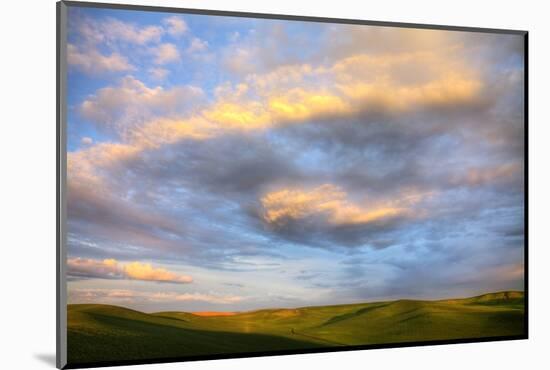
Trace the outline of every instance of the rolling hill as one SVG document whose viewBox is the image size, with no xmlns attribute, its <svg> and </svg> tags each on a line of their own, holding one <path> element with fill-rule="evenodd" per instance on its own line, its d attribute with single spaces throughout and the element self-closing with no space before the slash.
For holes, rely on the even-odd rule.
<svg viewBox="0 0 550 370">
<path fill-rule="evenodd" d="M 223 315 L 212 313 L 206 315 L 183 312 L 163 312 L 148 314 L 116 306 L 89 304 L 68 305 L 68 364 L 148 359 L 156 359 L 205 355 L 310 349 L 327 347 L 420 341 L 460 339 L 520 335 L 524 333 L 524 297 L 522 292 L 498 292 L 470 298 L 434 301 L 404 300 L 343 305 L 307 307 L 291 309 L 269 309 Z"/>
</svg>

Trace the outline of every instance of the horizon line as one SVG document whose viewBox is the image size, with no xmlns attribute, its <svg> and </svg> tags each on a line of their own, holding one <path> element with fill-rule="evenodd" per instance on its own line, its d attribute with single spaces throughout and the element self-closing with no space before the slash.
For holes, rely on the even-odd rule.
<svg viewBox="0 0 550 370">
<path fill-rule="evenodd" d="M 405 301 L 439 302 L 441 301 L 458 300 L 464 300 L 483 297 L 491 294 L 514 293 L 521 293 L 525 295 L 525 290 L 502 290 L 500 291 L 493 291 L 471 296 L 446 298 L 428 299 L 405 298 L 401 298 L 390 300 L 376 300 L 351 303 L 332 304 L 291 307 L 270 307 L 241 311 L 214 311 L 210 310 L 188 311 L 158 311 L 148 312 L 142 311 L 122 305 L 98 303 L 67 303 L 67 306 L 90 305 L 98 305 L 118 307 L 146 314 L 175 313 L 187 313 L 199 316 L 197 313 L 214 313 L 227 314 L 227 313 L 236 315 L 241 314 L 257 312 L 268 310 L 294 310 L 310 308 L 347 306 L 355 305 Z"/>
</svg>

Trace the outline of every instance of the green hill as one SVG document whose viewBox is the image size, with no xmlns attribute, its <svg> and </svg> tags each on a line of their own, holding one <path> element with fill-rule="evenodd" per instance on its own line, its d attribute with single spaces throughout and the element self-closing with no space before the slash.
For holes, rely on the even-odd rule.
<svg viewBox="0 0 550 370">
<path fill-rule="evenodd" d="M 200 316 L 185 312 L 164 312 L 148 314 L 121 307 L 89 304 L 68 306 L 68 359 L 70 364 L 108 361 L 150 359 L 264 351 L 291 350 L 337 346 L 488 337 L 519 335 L 524 334 L 524 298 L 522 292 L 498 292 L 470 298 L 434 301 L 404 300 L 343 305 L 308 307 L 292 309 L 270 309 L 239 313 L 231 316 Z"/>
</svg>

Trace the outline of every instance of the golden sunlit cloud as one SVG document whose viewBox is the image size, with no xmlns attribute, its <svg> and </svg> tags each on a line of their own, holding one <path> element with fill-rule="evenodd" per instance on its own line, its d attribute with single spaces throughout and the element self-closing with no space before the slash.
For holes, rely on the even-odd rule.
<svg viewBox="0 0 550 370">
<path fill-rule="evenodd" d="M 336 61 L 329 67 L 320 66 L 315 68 L 308 64 L 283 66 L 267 73 L 250 75 L 242 82 L 232 85 L 226 82 L 216 88 L 216 99 L 210 106 L 193 112 L 186 117 L 158 117 L 120 132 L 124 144 L 103 143 L 99 150 L 108 154 L 93 153 L 95 145 L 81 149 L 82 156 L 69 155 L 69 166 L 76 161 L 89 161 L 90 156 L 95 163 L 89 167 L 109 166 L 117 157 L 123 159 L 137 155 L 144 150 L 153 149 L 185 139 L 204 140 L 229 133 L 247 132 L 269 129 L 278 125 L 298 124 L 316 119 L 354 116 L 363 112 L 380 111 L 401 114 L 407 111 L 426 107 L 453 106 L 460 104 L 477 103 L 483 86 L 481 82 L 463 60 L 454 58 L 456 45 L 449 49 L 435 51 L 405 52 L 373 56 L 362 54 L 349 56 Z M 185 101 L 202 96 L 202 91 L 192 86 L 164 90 L 160 87 L 150 88 L 135 78 L 128 76 L 122 80 L 120 86 L 100 89 L 97 94 L 82 102 L 81 111 L 85 116 L 105 122 L 112 118 L 115 107 L 125 107 L 125 117 L 136 115 L 135 109 L 160 109 L 169 113 Z M 84 169 L 74 166 L 70 170 L 74 177 L 79 177 L 78 170 Z M 322 88 L 316 86 L 317 81 L 323 81 Z"/>
<path fill-rule="evenodd" d="M 163 268 L 153 268 L 151 264 L 148 263 L 132 262 L 124 265 L 124 271 L 126 276 L 131 279 L 141 280 L 148 281 L 167 282 L 184 283 L 189 283 L 194 280 L 189 276 L 177 274 L 169 271 Z"/>
<path fill-rule="evenodd" d="M 234 129 L 250 130 L 263 128 L 271 124 L 272 120 L 263 103 L 251 101 L 253 102 L 242 102 L 238 103 L 225 102 L 221 102 L 208 109 L 203 112 L 203 116 L 210 121 L 225 128 Z"/>
<path fill-rule="evenodd" d="M 193 281 L 192 277 L 175 273 L 162 268 L 154 268 L 151 264 L 138 262 L 120 263 L 114 259 L 107 259 L 101 260 L 78 258 L 69 258 L 67 262 L 68 270 L 68 275 L 78 278 L 95 278 L 118 279 L 129 279 L 147 281 L 181 283 L 190 283 Z"/>
<path fill-rule="evenodd" d="M 299 189 L 284 189 L 268 193 L 261 198 L 261 203 L 264 209 L 264 220 L 269 223 L 276 224 L 284 223 L 289 219 L 301 219 L 317 215 L 325 216 L 330 223 L 335 225 L 354 224 L 364 224 L 406 214 L 409 210 L 405 205 L 399 206 L 392 203 L 373 205 L 369 207 L 351 202 L 345 192 L 338 187 L 330 184 L 325 184 L 311 190 Z"/>
<path fill-rule="evenodd" d="M 319 117 L 330 117 L 334 115 L 344 115 L 357 111 L 341 97 L 327 93 L 310 92 L 298 88 L 290 91 L 283 95 L 271 97 L 268 102 L 269 110 L 275 121 L 289 122 L 298 121 L 304 121 Z"/>
</svg>

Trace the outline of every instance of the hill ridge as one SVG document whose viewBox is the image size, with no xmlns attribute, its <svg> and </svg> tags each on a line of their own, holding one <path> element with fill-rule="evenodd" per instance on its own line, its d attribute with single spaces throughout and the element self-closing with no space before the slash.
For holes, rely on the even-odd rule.
<svg viewBox="0 0 550 370">
<path fill-rule="evenodd" d="M 399 302 L 455 302 L 462 301 L 481 302 L 487 300 L 520 299 L 524 298 L 524 292 L 517 290 L 506 290 L 494 292 L 484 293 L 479 295 L 460 298 L 428 299 L 416 299 L 412 298 L 391 300 L 373 301 L 367 301 L 355 303 L 328 305 L 322 305 L 291 307 L 284 307 L 264 308 L 246 311 L 172 311 L 161 311 L 147 312 L 141 311 L 124 306 L 108 304 L 83 303 L 81 304 L 67 304 L 68 308 L 82 308 L 96 306 L 96 307 L 117 308 L 121 308 L 138 313 L 152 315 L 176 314 L 180 313 L 185 314 L 191 314 L 197 316 L 202 316 L 196 312 L 207 312 L 213 316 L 218 316 L 214 314 L 221 316 L 232 316 L 265 312 L 289 311 L 296 310 L 335 307 L 350 306 L 362 306 L 368 304 L 387 304 Z"/>
<path fill-rule="evenodd" d="M 250 311 L 228 316 L 202 316 L 184 312 L 145 313 L 121 306 L 94 304 L 69 305 L 67 310 L 69 364 L 148 358 L 184 357 L 211 354 L 282 350 L 357 345 L 482 338 L 513 336 L 517 338 L 525 335 L 524 293 L 516 291 L 501 291 L 462 299 L 433 301 L 423 300 L 401 300 L 326 306 L 314 306 L 290 309 L 269 309 Z"/>
</svg>

